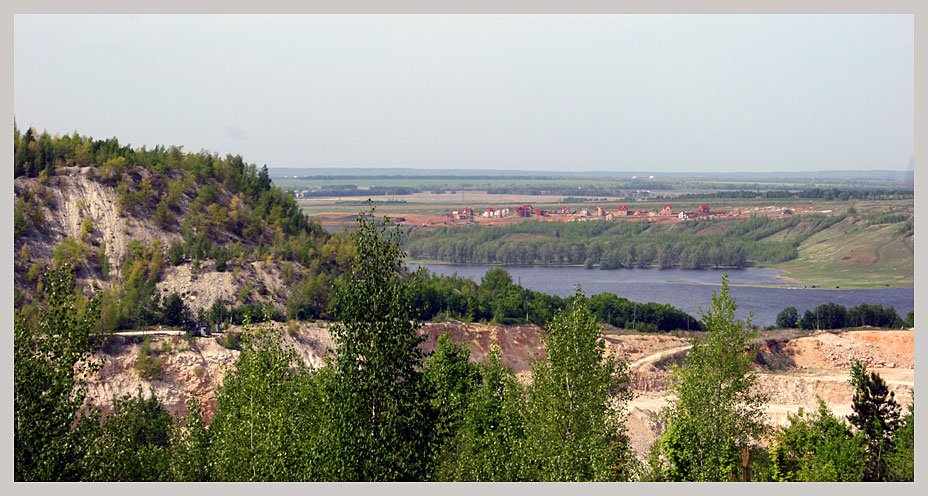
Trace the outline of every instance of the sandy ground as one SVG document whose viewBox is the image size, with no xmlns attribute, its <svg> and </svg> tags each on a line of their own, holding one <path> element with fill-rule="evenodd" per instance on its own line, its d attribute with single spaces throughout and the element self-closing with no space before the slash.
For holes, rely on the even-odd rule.
<svg viewBox="0 0 928 496">
<path fill-rule="evenodd" d="M 833 333 L 824 332 L 810 336 L 767 341 L 761 347 L 761 352 L 773 353 L 778 360 L 768 360 L 777 366 L 754 366 L 758 378 L 758 391 L 768 395 L 769 400 L 766 412 L 768 424 L 776 426 L 788 425 L 788 414 L 795 414 L 801 407 L 807 411 L 817 409 L 819 396 L 837 416 L 850 415 L 853 390 L 848 381 L 851 363 L 856 359 L 866 364 L 870 370 L 878 373 L 886 380 L 897 401 L 904 406 L 911 404 L 914 387 L 914 330 L 862 330 Z M 631 362 L 630 371 L 635 396 L 628 406 L 628 425 L 633 447 L 643 457 L 659 434 L 659 429 L 652 420 L 673 398 L 668 390 L 670 374 L 666 367 L 658 366 L 662 360 L 685 352 L 686 346 L 667 344 L 667 348 L 655 350 Z"/>
<path fill-rule="evenodd" d="M 793 337 L 787 332 L 774 333 L 758 340 L 764 365 L 755 364 L 759 391 L 768 395 L 767 422 L 772 425 L 784 425 L 799 408 L 817 409 L 817 397 L 821 397 L 836 415 L 849 415 L 853 391 L 848 381 L 851 361 L 858 358 L 885 379 L 901 405 L 911 404 L 914 387 L 914 330 L 885 331 L 861 330 Z M 221 347 L 214 337 L 192 339 L 189 343 L 180 336 L 154 336 L 152 349 L 160 350 L 164 342 L 170 343 L 171 351 L 161 354 L 165 361 L 161 377 L 151 381 L 140 379 L 134 369 L 142 336 L 115 336 L 97 356 L 104 359 L 104 367 L 92 379 L 89 390 L 90 403 L 108 406 L 116 396 L 135 393 L 139 387 L 158 396 L 172 412 L 185 414 L 187 397 L 196 396 L 210 408 L 215 408 L 215 392 L 226 372 L 232 367 L 239 352 Z M 688 339 L 667 335 L 624 335 L 606 334 L 607 352 L 610 356 L 628 360 L 630 384 L 635 396 L 626 406 L 628 431 L 635 451 L 642 457 L 660 433 L 655 417 L 670 401 L 670 362 L 684 358 L 690 345 Z M 454 342 L 468 342 L 472 361 L 484 361 L 494 341 L 500 346 L 504 363 L 523 380 L 529 380 L 532 360 L 544 357 L 540 329 L 533 326 L 498 326 L 452 323 L 429 323 L 421 330 L 426 339 L 421 346 L 426 353 L 434 350 L 439 336 L 448 332 Z M 293 348 L 307 365 L 321 367 L 326 353 L 335 347 L 325 323 L 302 323 L 296 332 L 283 332 L 285 343 Z M 274 324 L 283 330 L 284 324 Z"/>
</svg>

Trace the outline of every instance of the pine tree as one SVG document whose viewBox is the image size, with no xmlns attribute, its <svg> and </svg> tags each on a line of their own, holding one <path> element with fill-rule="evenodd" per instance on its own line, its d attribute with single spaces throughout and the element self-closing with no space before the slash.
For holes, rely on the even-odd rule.
<svg viewBox="0 0 928 496">
<path fill-rule="evenodd" d="M 258 180 L 257 184 L 259 192 L 265 191 L 270 189 L 271 185 L 271 181 L 268 170 L 266 165 L 264 165 L 258 175 Z"/>
<path fill-rule="evenodd" d="M 886 473 L 886 455 L 892 451 L 893 435 L 900 425 L 900 406 L 895 400 L 893 392 L 889 391 L 888 385 L 881 376 L 873 372 L 867 373 L 863 365 L 856 361 L 852 370 L 851 382 L 855 387 L 855 393 L 852 402 L 853 413 L 847 418 L 867 439 L 867 469 L 865 475 L 866 481 L 884 481 Z"/>
</svg>

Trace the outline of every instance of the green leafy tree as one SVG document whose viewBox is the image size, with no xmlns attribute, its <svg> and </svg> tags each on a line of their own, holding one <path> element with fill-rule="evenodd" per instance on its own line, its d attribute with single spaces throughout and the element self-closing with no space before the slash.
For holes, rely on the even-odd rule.
<svg viewBox="0 0 928 496">
<path fill-rule="evenodd" d="M 438 444 L 438 464 L 447 463 L 442 460 L 453 456 L 454 450 L 453 439 L 463 421 L 464 412 L 471 395 L 477 388 L 480 382 L 479 370 L 475 364 L 469 363 L 470 353 L 467 344 L 455 344 L 447 333 L 439 337 L 436 349 L 423 366 L 423 374 L 431 393 L 430 403 L 436 415 L 435 434 Z"/>
<path fill-rule="evenodd" d="M 86 480 L 95 481 L 161 481 L 169 478 L 168 474 L 172 419 L 171 415 L 159 400 L 151 393 L 148 398 L 144 398 L 140 387 L 136 397 L 126 395 L 114 400 L 113 412 L 105 416 L 102 425 L 90 446 L 86 458 Z"/>
<path fill-rule="evenodd" d="M 202 404 L 194 396 L 187 401 L 188 413 L 183 423 L 176 423 L 172 432 L 171 445 L 171 453 L 169 465 L 170 479 L 183 482 L 203 482 L 211 480 L 209 451 L 210 447 L 210 432 L 206 426 Z"/>
<path fill-rule="evenodd" d="M 799 323 L 801 329 L 806 330 L 810 330 L 817 329 L 819 326 L 815 317 L 811 310 L 806 310 L 803 315 Z"/>
<path fill-rule="evenodd" d="M 638 480 L 642 482 L 667 482 L 666 471 L 666 465 L 661 458 L 661 439 L 659 438 L 651 444 L 644 461 L 639 468 L 638 473 Z"/>
<path fill-rule="evenodd" d="M 664 413 L 667 428 L 662 439 L 662 451 L 669 461 L 668 478 L 677 481 L 716 481 L 739 480 L 742 455 L 763 432 L 763 410 L 766 400 L 764 395 L 751 391 L 757 379 L 750 371 L 750 364 L 756 352 L 751 352 L 748 348 L 756 332 L 751 330 L 750 321 L 737 321 L 734 316 L 737 304 L 729 294 L 728 279 L 726 274 L 722 279 L 722 288 L 717 292 L 713 291 L 711 308 L 701 314 L 703 324 L 707 330 L 706 336 L 692 340 L 692 347 L 683 365 L 675 370 L 673 389 L 676 399 Z"/>
<path fill-rule="evenodd" d="M 781 311 L 776 318 L 776 325 L 781 328 L 789 329 L 798 327 L 799 317 L 797 309 L 794 307 L 790 306 Z"/>
<path fill-rule="evenodd" d="M 456 433 L 453 445 L 455 451 L 453 455 L 442 459 L 439 474 L 440 480 L 463 481 L 522 481 L 521 466 L 523 455 L 522 446 L 525 438 L 524 427 L 525 420 L 523 411 L 525 391 L 513 374 L 502 362 L 498 345 L 494 341 L 486 361 L 478 366 L 483 383 L 469 397 L 460 427 Z"/>
<path fill-rule="evenodd" d="M 268 170 L 266 165 L 263 165 L 261 170 L 258 175 L 257 182 L 257 187 L 259 191 L 269 190 L 271 186 L 272 182 L 269 176 Z"/>
<path fill-rule="evenodd" d="M 26 158 L 27 148 L 25 139 L 25 135 L 21 137 L 19 130 L 16 126 L 14 121 L 14 178 L 26 174 Z M 31 128 L 24 133 L 27 135 L 31 133 Z"/>
<path fill-rule="evenodd" d="M 75 267 L 83 264 L 88 254 L 88 248 L 73 237 L 67 237 L 63 242 L 56 246 L 53 256 L 54 260 L 56 266 L 68 265 Z"/>
<path fill-rule="evenodd" d="M 315 476 L 312 472 L 319 464 L 314 442 L 316 431 L 316 405 L 320 403 L 314 396 L 315 390 L 311 383 L 311 372 L 291 349 L 283 347 L 278 333 L 266 330 L 260 335 L 253 333 L 245 339 L 242 352 L 237 361 L 235 369 L 227 374 L 217 394 L 217 410 L 209 429 L 209 470 L 215 480 L 226 481 L 295 481 L 312 480 Z"/>
<path fill-rule="evenodd" d="M 179 244 L 172 244 L 168 250 L 168 256 L 170 263 L 174 266 L 180 265 L 183 261 L 184 255 L 184 249 L 183 245 Z"/>
<path fill-rule="evenodd" d="M 292 288 L 291 293 L 287 301 L 287 314 L 289 318 L 304 320 L 326 316 L 331 279 L 325 274 L 307 276 Z"/>
<path fill-rule="evenodd" d="M 159 202 L 153 214 L 153 220 L 156 226 L 162 229 L 167 228 L 171 221 L 169 213 L 169 209 L 167 197 L 163 197 Z"/>
<path fill-rule="evenodd" d="M 159 378 L 162 373 L 162 369 L 164 361 L 161 357 L 157 356 L 158 352 L 151 350 L 151 337 L 147 337 L 140 346 L 134 368 L 140 377 L 147 380 L 151 380 Z"/>
<path fill-rule="evenodd" d="M 901 425 L 896 431 L 893 436 L 893 441 L 892 452 L 886 456 L 886 460 L 887 470 L 886 475 L 886 479 L 892 481 L 914 481 L 914 395 L 913 393 L 912 404 L 908 406 L 908 411 L 902 420 Z"/>
<path fill-rule="evenodd" d="M 910 328 L 914 327 L 914 309 L 909 311 L 906 317 L 903 321 L 903 325 Z"/>
<path fill-rule="evenodd" d="M 484 275 L 481 281 L 481 289 L 492 295 L 495 295 L 503 291 L 513 283 L 511 275 L 505 269 L 499 268 L 490 268 Z"/>
<path fill-rule="evenodd" d="M 867 445 L 867 466 L 864 481 L 884 481 L 886 474 L 886 457 L 892 451 L 893 435 L 900 425 L 900 405 L 895 401 L 894 394 L 881 376 L 873 372 L 868 373 L 862 363 L 855 361 L 852 370 L 851 382 L 855 389 L 852 405 L 853 413 L 847 418 L 865 437 Z"/>
<path fill-rule="evenodd" d="M 170 326 L 182 326 L 186 321 L 189 314 L 189 310 L 181 297 L 176 292 L 172 292 L 169 296 L 165 298 L 162 308 L 161 320 L 163 324 Z"/>
<path fill-rule="evenodd" d="M 543 344 L 548 360 L 532 363 L 532 385 L 528 389 L 528 402 L 526 406 L 526 474 L 530 480 L 551 481 L 601 481 L 625 479 L 629 474 L 629 463 L 633 459 L 623 425 L 624 404 L 632 395 L 622 383 L 626 381 L 626 363 L 605 355 L 605 344 L 601 337 L 601 328 L 579 289 L 566 309 L 559 311 L 548 325 Z"/>
<path fill-rule="evenodd" d="M 329 422 L 325 436 L 330 464 L 326 479 L 365 481 L 424 480 L 428 472 L 434 447 L 432 414 L 424 381 L 419 366 L 423 356 L 418 346 L 422 340 L 417 331 L 421 324 L 413 319 L 414 311 L 411 305 L 414 289 L 410 280 L 400 278 L 402 256 L 397 229 L 388 229 L 388 218 L 379 227 L 373 220 L 373 207 L 368 214 L 359 214 L 355 236 L 357 253 L 352 262 L 351 274 L 337 282 L 335 293 L 335 317 L 340 321 L 330 328 L 337 347 L 337 354 L 331 365 L 334 370 L 334 379 L 327 386 Z"/>
<path fill-rule="evenodd" d="M 89 337 L 97 327 L 100 309 L 98 299 L 92 298 L 82 311 L 78 311 L 72 271 L 66 267 L 46 270 L 44 277 L 46 305 L 40 312 L 37 326 L 30 325 L 30 320 L 19 310 L 14 320 L 14 479 L 18 481 L 42 481 L 75 480 L 79 478 L 85 444 L 82 437 L 86 430 L 71 428 L 86 397 L 86 378 L 101 365 L 92 358 Z"/>
<path fill-rule="evenodd" d="M 490 298 L 490 306 L 492 310 L 493 320 L 496 323 L 507 325 L 524 322 L 524 298 L 522 289 L 518 286 L 510 285 L 501 292 Z"/>
<path fill-rule="evenodd" d="M 109 259 L 106 254 L 106 243 L 105 241 L 100 244 L 97 250 L 96 257 L 98 266 L 100 267 L 101 276 L 102 276 L 104 280 L 108 279 L 109 277 L 111 267 L 110 266 Z"/>
<path fill-rule="evenodd" d="M 788 416 L 789 425 L 777 431 L 771 455 L 773 468 L 773 479 L 777 481 L 849 482 L 862 480 L 865 467 L 865 445 L 863 437 L 854 433 L 842 420 L 834 416 L 820 397 L 818 411 L 811 414 L 800 409 L 797 414 Z"/>
</svg>

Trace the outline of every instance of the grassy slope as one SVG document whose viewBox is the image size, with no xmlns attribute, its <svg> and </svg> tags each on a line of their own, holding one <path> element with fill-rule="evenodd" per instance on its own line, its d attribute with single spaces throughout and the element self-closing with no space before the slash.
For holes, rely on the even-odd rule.
<svg viewBox="0 0 928 496">
<path fill-rule="evenodd" d="M 799 258 L 769 267 L 784 271 L 786 276 L 806 283 L 825 287 L 858 288 L 867 288 L 891 286 L 912 286 L 914 282 L 914 243 L 912 237 L 904 238 L 897 234 L 900 224 L 879 225 L 869 226 L 863 221 L 852 222 L 845 220 L 812 236 L 799 246 Z"/>
</svg>

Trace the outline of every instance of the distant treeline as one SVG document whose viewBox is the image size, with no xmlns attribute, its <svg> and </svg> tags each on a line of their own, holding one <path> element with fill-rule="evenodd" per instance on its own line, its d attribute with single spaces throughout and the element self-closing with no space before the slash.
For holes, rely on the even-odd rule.
<svg viewBox="0 0 928 496">
<path fill-rule="evenodd" d="M 885 189 L 841 189 L 837 188 L 823 189 L 815 188 L 800 191 L 780 190 L 770 190 L 763 192 L 747 190 L 727 191 L 722 191 L 710 193 L 688 193 L 673 197 L 677 200 L 714 199 L 820 199 L 828 201 L 837 200 L 841 201 L 854 200 L 877 200 L 900 199 L 914 199 L 914 190 L 906 189 L 889 190 Z"/>
<path fill-rule="evenodd" d="M 901 319 L 893 306 L 884 309 L 882 305 L 862 304 L 848 308 L 842 305 L 831 303 L 826 303 L 818 306 L 813 310 L 808 310 L 800 317 L 799 313 L 795 307 L 788 307 L 779 313 L 776 320 L 777 327 L 784 328 L 799 328 L 808 330 L 819 329 L 840 329 L 844 328 L 868 326 L 888 328 L 914 327 L 914 310 L 910 311 L 905 319 Z"/>
<path fill-rule="evenodd" d="M 528 221 L 510 225 L 470 229 L 465 226 L 415 230 L 408 236 L 406 247 L 412 259 L 444 261 L 458 263 L 550 264 L 583 264 L 590 268 L 597 264 L 602 269 L 633 268 L 648 268 L 655 265 L 661 268 L 680 267 L 695 269 L 710 267 L 744 267 L 748 261 L 777 263 L 798 257 L 797 246 L 810 236 L 843 220 L 845 216 L 806 215 L 779 219 L 760 216 L 738 221 L 724 220 L 702 220 L 674 225 L 627 222 L 592 221 L 571 223 Z M 764 238 L 787 230 L 787 237 L 777 241 L 769 241 Z"/>
<path fill-rule="evenodd" d="M 446 320 L 451 319 L 492 322 L 503 324 L 518 324 L 531 323 L 542 325 L 550 320 L 557 311 L 565 307 L 569 299 L 530 290 L 513 283 L 510 275 L 505 269 L 493 268 L 488 270 L 479 284 L 467 278 L 455 276 L 438 276 L 421 267 L 412 275 L 415 289 L 412 307 L 418 311 L 417 317 L 423 320 Z M 621 328 L 635 329 L 645 332 L 664 332 L 681 329 L 690 330 L 702 330 L 700 321 L 668 304 L 633 302 L 610 293 L 603 293 L 589 297 L 590 308 L 599 321 Z"/>
<path fill-rule="evenodd" d="M 436 175 L 422 174 L 418 175 L 414 174 L 407 175 L 401 174 L 395 174 L 393 175 L 315 175 L 299 176 L 292 178 L 279 178 L 282 179 L 291 179 L 313 181 L 350 180 L 368 179 L 387 180 L 449 180 L 460 181 L 464 180 L 468 181 L 495 180 L 557 180 L 572 179 L 571 177 L 557 176 L 531 175 L 456 175 L 452 174 Z M 579 178 L 583 180 L 587 180 L 590 178 Z"/>
<path fill-rule="evenodd" d="M 521 324 L 543 325 L 568 303 L 569 299 L 527 289 L 513 283 L 510 274 L 502 268 L 489 269 L 479 284 L 469 279 L 456 276 L 439 276 L 422 267 L 407 276 L 413 289 L 412 304 L 416 318 L 426 321 L 441 321 L 454 320 L 508 325 Z M 331 289 L 337 282 L 324 275 L 310 277 L 294 289 L 285 314 L 268 305 L 257 302 L 246 302 L 244 298 L 234 301 L 217 301 L 208 309 L 202 309 L 194 313 L 173 295 L 166 299 L 163 307 L 159 307 L 159 299 L 144 304 L 138 315 L 144 315 L 144 320 L 135 321 L 137 325 L 178 325 L 191 319 L 203 324 L 240 325 L 247 322 L 256 323 L 270 321 L 331 319 L 333 314 Z M 633 302 L 608 293 L 589 296 L 590 306 L 598 320 L 621 328 L 636 329 L 643 332 L 666 332 L 674 330 L 701 330 L 701 323 L 697 319 L 667 304 Z"/>
<path fill-rule="evenodd" d="M 487 193 L 496 195 L 561 196 L 573 198 L 578 195 L 585 197 L 637 198 L 650 197 L 659 200 L 744 199 L 817 199 L 829 201 L 866 200 L 907 200 L 915 197 L 915 190 L 908 189 L 820 188 L 797 190 L 787 185 L 759 185 L 753 190 L 740 189 L 729 191 L 730 188 L 744 188 L 745 184 L 701 184 L 696 186 L 680 181 L 626 181 L 622 180 L 610 186 L 592 185 L 588 184 L 580 186 L 561 184 L 530 183 L 490 186 L 486 188 Z M 381 177 L 364 177 L 364 182 L 373 179 L 417 179 L 458 180 L 465 179 L 473 182 L 452 187 L 440 186 L 433 184 L 415 186 L 372 186 L 368 189 L 360 189 L 356 184 L 342 184 L 308 187 L 294 186 L 305 197 L 333 197 L 367 195 L 373 196 L 390 195 L 406 195 L 428 191 L 437 193 L 454 192 L 458 189 L 471 189 L 478 188 L 482 179 L 491 180 L 509 179 L 525 181 L 563 180 L 565 178 L 517 177 L 427 176 L 385 176 Z M 686 193 L 679 195 L 653 195 L 651 191 L 690 189 L 694 187 L 705 189 L 721 189 L 726 191 L 698 193 Z M 360 180 L 355 176 L 319 176 L 319 180 Z"/>
<path fill-rule="evenodd" d="M 532 195 L 547 195 L 574 196 L 578 195 L 602 197 L 628 197 L 641 196 L 647 192 L 636 192 L 638 188 L 652 190 L 667 190 L 675 188 L 673 184 L 658 182 L 651 182 L 636 185 L 628 182 L 623 182 L 610 186 L 586 185 L 579 186 L 575 185 L 535 184 L 495 186 L 487 189 L 487 194 Z"/>
<path fill-rule="evenodd" d="M 420 192 L 422 188 L 401 186 L 373 186 L 368 189 L 360 189 L 355 185 L 331 185 L 310 189 L 305 189 L 299 190 L 302 197 L 332 197 L 371 196 L 369 197 L 392 195 L 407 195 Z"/>
</svg>

